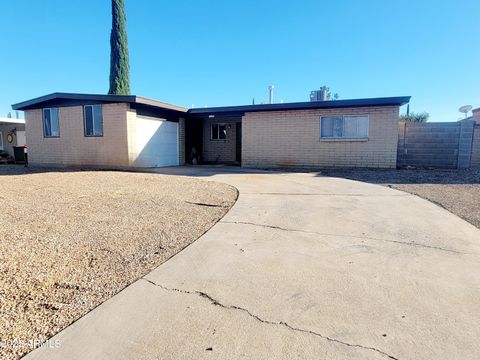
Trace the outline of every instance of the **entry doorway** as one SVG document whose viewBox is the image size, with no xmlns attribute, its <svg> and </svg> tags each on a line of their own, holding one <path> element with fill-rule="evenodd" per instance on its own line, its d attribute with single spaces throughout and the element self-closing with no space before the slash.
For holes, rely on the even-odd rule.
<svg viewBox="0 0 480 360">
<path fill-rule="evenodd" d="M 241 122 L 237 122 L 236 125 L 236 162 L 240 164 L 241 164 L 241 160 L 242 144 L 242 124 Z"/>
<path fill-rule="evenodd" d="M 203 162 L 203 129 L 204 125 L 202 119 L 185 119 L 185 155 L 186 163 L 192 164 L 193 156 L 194 158 L 196 154 L 196 160 L 197 164 Z"/>
</svg>

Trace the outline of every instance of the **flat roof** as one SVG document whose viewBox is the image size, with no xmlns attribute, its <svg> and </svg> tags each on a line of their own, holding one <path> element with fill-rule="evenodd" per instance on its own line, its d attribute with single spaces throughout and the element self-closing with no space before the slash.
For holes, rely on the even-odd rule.
<svg viewBox="0 0 480 360">
<path fill-rule="evenodd" d="M 396 106 L 400 106 L 409 103 L 411 96 L 403 96 L 399 97 L 392 97 L 372 98 L 339 100 L 317 101 L 286 103 L 265 104 L 236 106 L 201 108 L 189 109 L 187 113 L 197 115 L 203 114 L 242 113 L 249 112 L 293 110 L 318 109 L 343 108 L 356 107 Z"/>
<path fill-rule="evenodd" d="M 12 105 L 13 110 L 25 110 L 37 108 L 41 108 L 43 104 L 51 103 L 57 101 L 63 101 L 76 102 L 89 101 L 105 103 L 130 103 L 151 106 L 163 109 L 184 112 L 188 110 L 187 108 L 151 99 L 134 95 L 112 95 L 90 94 L 66 93 L 58 92 L 39 97 Z"/>
<path fill-rule="evenodd" d="M 61 93 L 57 92 L 12 105 L 13 110 L 25 110 L 57 105 L 70 106 L 81 104 L 87 102 L 114 103 L 129 103 L 174 112 L 187 113 L 199 117 L 212 114 L 239 115 L 248 112 L 318 109 L 389 106 L 400 106 L 406 104 L 410 101 L 410 96 L 390 97 L 355 99 L 283 103 L 250 105 L 198 108 L 187 109 L 187 108 L 151 99 L 134 95 L 107 95 L 91 94 Z"/>
<path fill-rule="evenodd" d="M 9 118 L 0 117 L 0 124 L 25 124 L 25 119 Z"/>
</svg>

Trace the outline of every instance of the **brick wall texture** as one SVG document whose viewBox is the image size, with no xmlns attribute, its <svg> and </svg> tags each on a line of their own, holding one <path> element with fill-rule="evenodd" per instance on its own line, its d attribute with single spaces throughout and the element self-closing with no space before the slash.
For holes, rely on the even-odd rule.
<svg viewBox="0 0 480 360">
<path fill-rule="evenodd" d="M 205 119 L 203 127 L 203 162 L 235 163 L 236 159 L 236 123 L 242 120 L 239 118 L 223 118 L 217 117 L 210 119 Z M 211 140 L 211 127 L 212 123 L 227 124 L 226 136 L 226 140 Z M 245 141 L 243 138 L 242 143 Z"/>
<path fill-rule="evenodd" d="M 398 132 L 399 106 L 350 108 L 340 109 L 324 109 L 246 113 L 242 120 L 242 165 L 246 167 L 280 166 L 321 167 L 357 167 L 396 168 Z M 330 115 L 369 115 L 369 134 L 368 141 L 360 141 L 342 140 L 336 141 L 320 139 L 320 117 Z"/>
<path fill-rule="evenodd" d="M 129 166 L 126 115 L 130 105 L 123 103 L 102 105 L 103 119 L 103 137 L 84 137 L 83 106 L 63 107 L 59 108 L 59 118 L 60 138 L 44 138 L 43 132 L 42 109 L 29 110 L 25 112 L 26 124 L 26 135 L 28 146 L 29 160 L 30 164 L 53 165 L 62 165 L 66 166 L 75 165 L 108 166 Z"/>
</svg>

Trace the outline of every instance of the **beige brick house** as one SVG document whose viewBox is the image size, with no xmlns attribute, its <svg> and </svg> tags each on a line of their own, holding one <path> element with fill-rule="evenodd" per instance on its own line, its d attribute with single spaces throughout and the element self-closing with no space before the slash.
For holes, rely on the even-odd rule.
<svg viewBox="0 0 480 360">
<path fill-rule="evenodd" d="M 208 163 L 237 164 L 247 167 L 281 167 L 290 166 L 313 167 L 367 167 L 396 168 L 398 132 L 399 107 L 409 102 L 410 97 L 398 97 L 325 101 L 188 109 L 136 96 L 94 95 L 56 93 L 13 105 L 13 109 L 25 111 L 27 140 L 29 147 L 30 163 L 40 165 L 122 167 L 149 167 L 181 165 L 187 163 Z"/>
</svg>

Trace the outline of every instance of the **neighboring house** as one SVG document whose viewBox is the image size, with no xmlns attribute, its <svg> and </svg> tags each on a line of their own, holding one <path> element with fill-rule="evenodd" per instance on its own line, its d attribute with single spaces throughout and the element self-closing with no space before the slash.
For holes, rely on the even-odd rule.
<svg viewBox="0 0 480 360">
<path fill-rule="evenodd" d="M 479 125 L 480 125 L 480 108 L 477 108 L 472 110 L 472 114 L 471 118 L 476 121 L 476 124 Z"/>
<path fill-rule="evenodd" d="M 14 146 L 21 146 L 25 145 L 26 141 L 25 136 L 25 119 L 7 118 L 0 118 L 0 153 L 6 153 L 13 158 L 14 154 Z"/>
<path fill-rule="evenodd" d="M 29 159 L 32 164 L 51 165 L 83 165 L 107 167 L 149 167 L 179 165 L 191 162 L 193 147 L 202 163 L 240 164 L 246 167 L 272 167 L 295 166 L 326 167 L 365 167 L 396 168 L 397 153 L 399 107 L 409 102 L 410 97 L 398 97 L 272 104 L 188 109 L 136 96 L 95 95 L 56 93 L 13 105 L 13 109 L 25 111 L 27 136 L 29 147 Z"/>
</svg>

